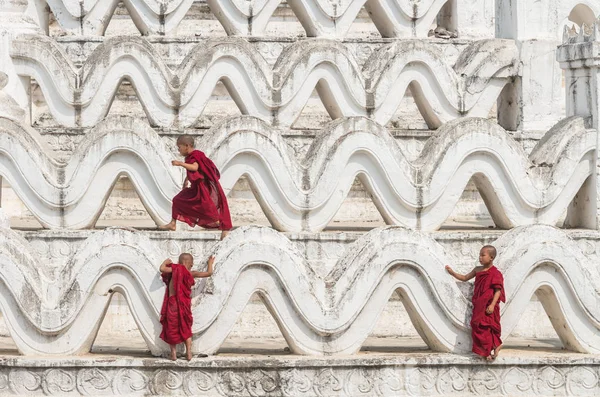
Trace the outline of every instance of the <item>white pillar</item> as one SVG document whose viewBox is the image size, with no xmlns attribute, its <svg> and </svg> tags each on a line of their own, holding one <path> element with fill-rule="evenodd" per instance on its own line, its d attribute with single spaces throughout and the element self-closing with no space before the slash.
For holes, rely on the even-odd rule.
<svg viewBox="0 0 600 397">
<path fill-rule="evenodd" d="M 600 127 L 600 27 L 597 22 L 591 28 L 583 27 L 579 33 L 572 34 L 565 28 L 563 43 L 557 50 L 557 58 L 561 68 L 565 70 L 566 102 L 566 108 L 567 116 L 579 116 L 585 119 L 586 127 L 594 129 L 598 131 Z M 565 222 L 565 227 L 579 227 L 595 229 L 600 229 L 600 165 L 599 154 L 600 141 L 597 135 L 596 149 L 594 157 L 594 167 L 596 171 L 586 182 L 578 193 L 568 209 L 567 218 Z"/>
<path fill-rule="evenodd" d="M 3 179 L 1 175 L 0 177 L 0 228 L 10 228 L 10 221 L 9 219 L 4 212 L 2 206 L 2 187 Z"/>
<path fill-rule="evenodd" d="M 49 35 L 49 21 L 50 9 L 48 4 L 46 0 L 28 0 L 28 7 L 25 11 L 26 18 L 31 18 L 38 26 L 43 34 Z"/>
<path fill-rule="evenodd" d="M 437 21 L 439 26 L 449 31 L 457 33 L 459 38 L 464 39 L 473 39 L 477 40 L 487 38 L 493 38 L 495 33 L 494 14 L 494 0 L 449 0 L 440 11 Z"/>
<path fill-rule="evenodd" d="M 29 94 L 30 88 L 28 78 L 21 78 L 16 71 L 10 55 L 11 43 L 13 38 L 21 34 L 28 33 L 34 33 L 41 34 L 42 32 L 34 19 L 26 15 L 26 12 L 29 4 L 27 0 L 7 0 L 0 3 L 0 15 L 2 18 L 0 25 L 0 71 L 5 73 L 8 77 L 7 85 L 2 90 L 15 100 L 18 104 L 26 113 L 26 120 L 29 120 L 30 110 L 30 98 Z"/>
<path fill-rule="evenodd" d="M 562 91 L 562 73 L 555 61 L 555 50 L 559 42 L 555 31 L 558 27 L 555 19 L 550 11 L 556 11 L 556 3 L 552 0 L 542 0 L 535 2 L 516 0 L 496 0 L 496 37 L 516 40 L 520 50 L 520 58 L 522 65 L 522 74 L 511 87 L 507 87 L 498 103 L 499 121 L 503 127 L 513 130 L 533 130 L 542 131 L 547 130 L 562 118 L 562 105 L 564 98 Z"/>
</svg>

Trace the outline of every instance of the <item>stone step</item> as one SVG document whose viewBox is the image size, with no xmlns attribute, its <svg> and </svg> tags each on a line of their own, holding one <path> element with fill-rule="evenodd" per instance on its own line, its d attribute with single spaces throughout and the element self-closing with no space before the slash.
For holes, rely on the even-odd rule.
<svg viewBox="0 0 600 397">
<path fill-rule="evenodd" d="M 600 356 L 562 353 L 550 343 L 526 340 L 513 346 L 507 345 L 497 360 L 489 364 L 471 355 L 451 355 L 431 352 L 418 345 L 407 344 L 394 350 L 392 341 L 372 340 L 373 351 L 365 351 L 355 356 L 326 358 L 302 357 L 266 349 L 265 343 L 244 340 L 227 353 L 205 358 L 195 358 L 189 363 L 183 359 L 173 362 L 166 359 L 154 358 L 143 352 L 89 354 L 85 356 L 64 358 L 20 357 L 5 353 L 0 358 L 0 380 L 0 394 L 5 395 L 30 396 L 34 394 L 55 395 L 186 395 L 209 396 L 288 396 L 292 397 L 341 396 L 477 396 L 597 396 L 600 392 L 598 372 L 600 368 Z M 381 348 L 382 343 L 391 348 L 392 352 Z"/>
</svg>

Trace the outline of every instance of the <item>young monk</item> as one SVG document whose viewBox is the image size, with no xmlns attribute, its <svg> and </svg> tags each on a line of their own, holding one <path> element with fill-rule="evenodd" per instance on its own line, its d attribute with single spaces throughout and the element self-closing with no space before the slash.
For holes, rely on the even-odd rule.
<svg viewBox="0 0 600 397">
<path fill-rule="evenodd" d="M 160 338 L 170 345 L 170 360 L 176 360 L 176 344 L 185 343 L 186 349 L 186 358 L 189 362 L 192 358 L 191 346 L 192 338 L 192 327 L 193 321 L 191 307 L 191 288 L 195 283 L 194 278 L 210 277 L 213 272 L 214 257 L 212 255 L 208 261 L 208 267 L 207 272 L 191 271 L 193 264 L 193 256 L 187 252 L 180 255 L 178 264 L 174 264 L 170 259 L 166 259 L 160 266 L 161 276 L 167 287 L 161 311 L 160 321 L 163 327 Z"/>
<path fill-rule="evenodd" d="M 195 149 L 194 138 L 189 135 L 182 135 L 177 138 L 177 146 L 180 154 L 185 157 L 185 161 L 172 160 L 172 165 L 186 168 L 186 178 L 183 184 L 182 191 L 173 198 L 172 213 L 172 219 L 170 223 L 159 228 L 163 230 L 176 230 L 176 221 L 182 221 L 193 227 L 197 225 L 209 229 L 221 229 L 221 240 L 227 235 L 232 225 L 227 199 L 219 182 L 220 174 L 214 163 L 202 152 Z"/>
<path fill-rule="evenodd" d="M 473 346 L 471 351 L 489 360 L 494 360 L 502 349 L 501 332 L 499 301 L 505 302 L 505 297 L 502 274 L 493 264 L 496 254 L 496 248 L 490 245 L 486 245 L 480 250 L 479 261 L 481 265 L 476 267 L 465 276 L 454 272 L 450 266 L 446 266 L 447 272 L 460 281 L 465 282 L 475 277 L 475 282 L 472 300 L 473 310 L 471 322 Z"/>
</svg>

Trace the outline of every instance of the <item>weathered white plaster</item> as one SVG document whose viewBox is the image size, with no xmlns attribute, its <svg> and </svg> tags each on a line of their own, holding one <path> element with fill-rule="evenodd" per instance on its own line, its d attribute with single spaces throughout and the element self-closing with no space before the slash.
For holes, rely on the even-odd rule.
<svg viewBox="0 0 600 397">
<path fill-rule="evenodd" d="M 565 27 L 563 43 L 558 49 L 557 58 L 565 72 L 565 81 L 567 89 L 567 115 L 572 116 L 577 115 L 584 118 L 587 126 L 599 130 L 600 124 L 600 21 L 589 27 L 585 24 L 578 32 L 573 32 Z M 592 175 L 583 186 L 570 207 L 570 211 L 565 222 L 568 226 L 577 225 L 600 230 L 600 151 L 600 140 L 597 140 L 596 149 L 592 161 L 594 171 Z"/>
<path fill-rule="evenodd" d="M 246 227 L 236 230 L 225 240 L 213 248 L 217 256 L 216 272 L 194 299 L 194 347 L 196 351 L 215 352 L 226 338 L 252 294 L 256 292 L 262 295 L 292 351 L 304 354 L 340 354 L 356 352 L 371 331 L 393 291 L 399 289 L 415 327 L 432 350 L 461 352 L 470 350 L 468 322 L 470 313 L 468 301 L 442 267 L 449 261 L 443 248 L 428 235 L 399 228 L 376 229 L 357 239 L 324 277 L 317 274 L 294 244 L 282 235 L 268 228 Z M 104 315 L 112 291 L 124 294 L 141 334 L 152 352 L 159 354 L 164 346 L 158 339 L 158 312 L 164 292 L 155 266 L 166 253 L 158 250 L 144 234 L 115 229 L 95 233 L 81 245 L 60 271 L 61 277 L 48 285 L 34 267 L 37 262 L 28 241 L 4 228 L 1 233 L 0 257 L 7 266 L 0 269 L 0 275 L 4 284 L 1 305 L 8 328 L 20 351 L 26 354 L 75 354 L 88 351 Z M 504 272 L 508 298 L 503 310 L 503 326 L 507 335 L 515 327 L 533 293 L 537 294 L 551 317 L 556 331 L 567 348 L 582 352 L 597 352 L 599 292 L 593 285 L 598 276 L 576 243 L 561 231 L 547 226 L 530 226 L 509 231 L 494 243 L 499 249 L 498 267 Z"/>
<path fill-rule="evenodd" d="M 147 40 L 132 37 L 108 39 L 98 47 L 80 68 L 75 67 L 63 50 L 55 41 L 44 36 L 24 36 L 13 44 L 11 55 L 21 75 L 34 78 L 39 83 L 53 116 L 65 126 L 93 126 L 106 116 L 117 87 L 124 78 L 132 81 L 150 123 L 157 126 L 192 126 L 201 115 L 218 81 L 222 80 L 241 112 L 269 122 L 274 125 L 289 126 L 297 119 L 311 94 L 316 89 L 331 118 L 366 116 L 385 125 L 397 110 L 406 89 L 410 87 L 427 123 L 433 127 L 462 116 L 487 117 L 504 86 L 516 75 L 517 49 L 512 41 L 486 40 L 475 42 L 464 50 L 454 66 L 448 65 L 440 55 L 422 40 L 402 40 L 382 47 L 373 53 L 361 72 L 356 59 L 346 46 L 336 41 L 320 40 L 298 41 L 284 50 L 273 68 L 243 39 L 214 40 L 197 45 L 175 70 L 170 69 Z"/>
<path fill-rule="evenodd" d="M 344 38 L 364 5 L 373 23 L 383 37 L 426 37 L 439 12 L 449 0 L 431 0 L 414 2 L 391 0 L 368 0 L 346 1 L 335 3 L 323 0 L 291 0 L 287 3 L 309 37 L 329 37 Z M 231 0 L 207 0 L 209 7 L 229 35 L 244 36 L 260 36 L 265 33 L 266 27 L 282 0 L 249 1 Z M 73 0 L 47 0 L 48 4 L 62 29 L 71 34 L 86 35 L 103 35 L 112 19 L 118 0 L 95 0 L 87 1 L 82 4 Z M 181 0 L 171 1 L 165 4 L 155 0 L 132 0 L 124 2 L 133 22 L 141 34 L 174 34 L 193 4 L 193 0 Z M 454 0 L 452 4 L 458 3 L 460 26 L 470 26 L 471 33 L 488 33 L 493 25 L 493 4 L 486 0 L 483 13 L 481 7 L 473 8 L 475 4 L 470 0 Z M 466 18 L 469 10 L 474 14 Z"/>
<path fill-rule="evenodd" d="M 28 4 L 28 0 L 5 0 L 0 3 L 0 14 L 2 17 L 2 23 L 0 26 L 0 71 L 5 77 L 2 78 L 2 88 L 4 99 L 8 96 L 18 103 L 25 115 L 30 108 L 30 100 L 28 90 L 30 83 L 29 78 L 20 76 L 10 56 L 10 49 L 14 38 L 19 35 L 31 33 L 36 34 L 40 32 L 39 27 L 35 24 L 33 19 L 29 18 L 26 14 Z"/>
<path fill-rule="evenodd" d="M 512 92 L 507 93 L 504 103 L 498 110 L 508 119 L 501 122 L 506 128 L 522 130 L 545 130 L 558 121 L 563 115 L 564 91 L 561 72 L 554 60 L 556 47 L 560 42 L 564 26 L 594 21 L 600 14 L 600 2 L 591 0 L 551 0 L 531 1 L 499 0 L 496 4 L 496 37 L 516 40 L 521 53 L 522 73 Z"/>
<path fill-rule="evenodd" d="M 494 365 L 482 365 L 479 359 L 444 354 L 416 353 L 397 355 L 365 355 L 343 358 L 303 358 L 284 356 L 264 358 L 247 357 L 231 357 L 196 360 L 186 365 L 167 361 L 125 356 L 104 356 L 96 361 L 88 358 L 49 359 L 11 358 L 11 367 L 2 367 L 0 374 L 0 392 L 5 395 L 26 395 L 37 394 L 62 396 L 67 395 L 169 395 L 247 397 L 275 395 L 288 397 L 356 396 L 477 396 L 481 395 L 504 396 L 571 396 L 594 397 L 600 393 L 600 385 L 597 374 L 600 364 L 597 356 L 583 359 L 578 355 L 550 354 L 534 357 L 521 351 L 509 357 L 500 357 Z"/>
<path fill-rule="evenodd" d="M 328 225 L 348 195 L 355 178 L 359 178 L 372 195 L 376 206 L 386 222 L 424 230 L 437 230 L 452 212 L 470 178 L 474 179 L 496 224 L 504 228 L 533 223 L 556 224 L 593 169 L 591 163 L 596 143 L 596 132 L 584 129 L 582 119 L 567 119 L 555 126 L 529 155 L 500 127 L 482 119 L 462 119 L 446 124 L 428 141 L 418 158 L 411 163 L 388 131 L 366 118 L 345 119 L 334 122 L 313 141 L 304 160 L 298 162 L 277 130 L 254 118 L 242 117 L 225 121 L 208 133 L 198 146 L 221 168 L 221 182 L 227 192 L 246 174 L 265 214 L 273 226 L 284 231 L 319 231 Z M 34 131 L 7 119 L 0 119 L 0 172 L 42 225 L 49 227 L 83 228 L 92 226 L 102 211 L 115 179 L 122 173 L 131 179 L 151 217 L 159 223 L 170 220 L 170 199 L 179 191 L 182 175 L 170 166 L 171 153 L 154 132 L 135 120 L 111 119 L 98 125 L 79 145 L 67 164 L 62 164 L 53 159 Z M 17 162 L 14 158 L 32 158 L 27 162 Z"/>
<path fill-rule="evenodd" d="M 155 269 L 163 257 L 191 251 L 199 262 L 214 252 L 218 258 L 216 275 L 194 291 L 195 351 L 217 352 L 256 292 L 265 302 L 275 322 L 247 325 L 256 334 L 276 325 L 293 352 L 312 355 L 356 353 L 379 321 L 389 320 L 402 302 L 417 331 L 434 351 L 469 352 L 470 285 L 455 283 L 442 269 L 449 262 L 464 272 L 473 267 L 480 245 L 493 242 L 499 249 L 498 265 L 505 274 L 508 303 L 502 307 L 504 339 L 526 330 L 529 336 L 558 334 L 567 350 L 598 354 L 600 236 L 596 231 L 563 231 L 535 223 L 560 224 L 566 211 L 566 226 L 598 229 L 598 82 L 595 59 L 598 50 L 583 27 L 581 37 L 565 44 L 568 116 L 580 116 L 562 120 L 560 74 L 554 58 L 556 42 L 567 18 L 580 25 L 599 13 L 597 1 L 496 1 L 496 16 L 490 0 L 364 1 L 267 1 L 209 0 L 213 15 L 200 16 L 207 25 L 195 30 L 201 1 L 126 0 L 113 18 L 117 1 L 48 0 L 59 26 L 50 19 L 43 0 L 12 0 L 1 4 L 5 40 L 0 48 L 1 69 L 8 77 L 0 106 L 0 174 L 35 217 L 52 231 L 13 232 L 0 221 L 0 304 L 9 332 L 25 355 L 73 355 L 88 351 L 103 319 L 112 293 L 121 293 L 151 353 L 160 354 L 167 347 L 158 340 L 158 310 L 165 290 Z M 253 361 L 233 359 L 222 366 L 214 359 L 193 369 L 169 368 L 163 360 L 10 359 L 0 371 L 0 394 L 50 394 L 395 395 L 409 394 L 598 395 L 597 357 L 504 359 L 486 367 L 459 355 L 420 356 L 366 359 Z M 217 234 L 66 230 L 94 226 L 119 175 L 127 175 L 154 221 L 168 221 L 171 197 L 177 192 L 183 175 L 169 166 L 174 136 L 184 131 L 200 137 L 199 144 L 221 167 L 225 189 L 231 192 L 241 178 L 251 187 L 232 192 L 244 201 L 255 193 L 261 208 L 249 207 L 248 219 L 266 218 L 278 229 L 304 233 L 283 234 L 267 228 L 244 227 L 218 243 Z M 345 233 L 321 232 L 341 210 L 363 217 L 362 207 L 343 206 L 350 197 L 374 203 L 385 222 L 433 231 L 452 218 L 461 196 L 476 196 L 469 180 L 478 188 L 496 225 L 514 230 L 425 233 L 395 227 Z M 448 41 L 425 37 L 436 24 L 460 36 Z M 375 28 L 351 26 L 357 15 L 367 24 L 366 8 Z M 474 197 L 471 203 L 478 228 L 483 204 Z M 494 115 L 498 98 L 499 121 L 463 118 Z M 125 207 L 117 216 L 124 224 L 133 217 Z M 531 322 L 547 316 L 555 330 Z M 110 31 L 126 37 L 102 38 L 111 22 Z M 268 29 L 267 22 L 276 13 L 277 27 Z M 357 175 L 364 188 L 353 189 Z M 223 119 L 239 111 L 246 116 Z M 49 32 L 70 37 L 39 36 Z M 318 37 L 297 40 L 297 34 Z"/>
</svg>

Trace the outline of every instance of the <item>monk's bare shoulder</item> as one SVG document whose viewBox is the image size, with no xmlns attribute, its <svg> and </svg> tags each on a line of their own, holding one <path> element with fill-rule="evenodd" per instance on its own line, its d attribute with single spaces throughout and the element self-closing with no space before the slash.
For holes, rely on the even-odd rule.
<svg viewBox="0 0 600 397">
<path fill-rule="evenodd" d="M 473 270 L 473 272 L 478 273 L 482 271 L 485 271 L 485 268 L 482 266 L 476 266 Z"/>
</svg>

